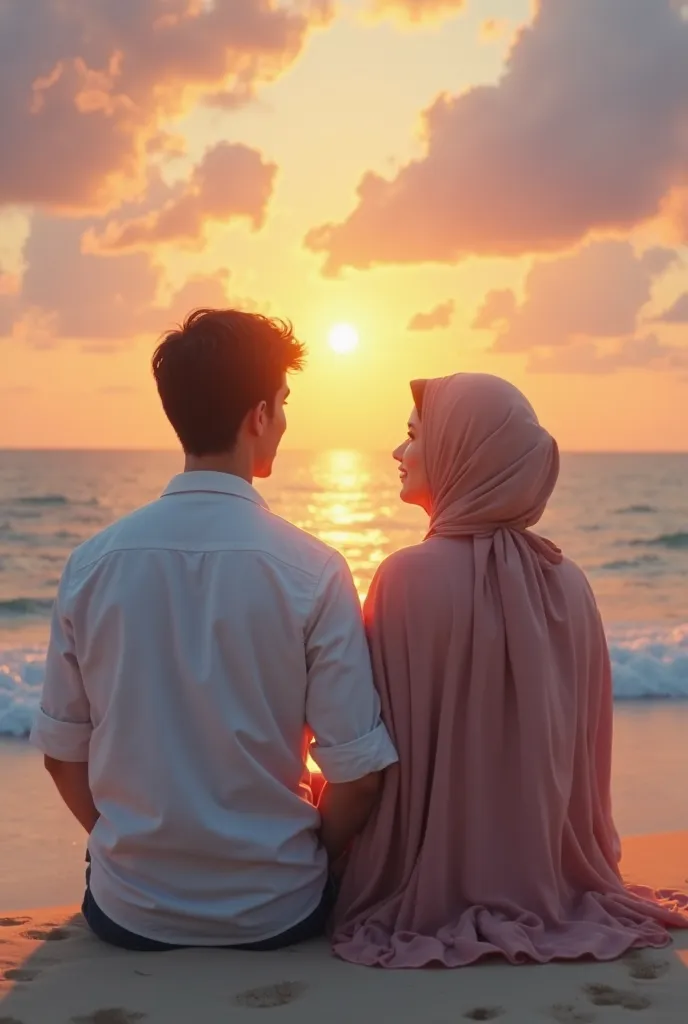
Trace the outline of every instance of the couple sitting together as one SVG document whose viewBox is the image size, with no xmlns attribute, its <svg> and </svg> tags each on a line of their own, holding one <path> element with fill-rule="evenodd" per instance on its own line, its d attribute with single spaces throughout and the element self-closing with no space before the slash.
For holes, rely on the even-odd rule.
<svg viewBox="0 0 688 1024">
<path fill-rule="evenodd" d="M 118 521 L 74 551 L 64 571 L 54 609 L 43 696 L 32 736 L 66 805 L 89 833 L 84 917 L 97 937 L 125 949 L 159 951 L 194 945 L 271 951 L 328 932 L 337 955 L 354 963 L 392 968 L 466 965 L 495 954 L 515 963 L 589 956 L 606 961 L 634 947 L 666 945 L 671 927 L 688 927 L 688 903 L 682 895 L 624 886 L 619 870 L 620 845 L 611 810 L 612 688 L 609 656 L 595 599 L 583 574 L 555 545 L 532 532 L 558 480 L 558 448 L 520 392 L 499 378 L 473 373 L 413 382 L 408 436 L 393 454 L 400 466 L 401 500 L 422 506 L 430 520 L 424 542 L 395 553 L 380 566 L 362 612 L 343 556 L 271 512 L 251 481 L 268 476 L 286 426 L 287 374 L 301 368 L 304 351 L 286 324 L 245 312 L 199 310 L 160 343 L 152 362 L 161 402 L 185 452 L 185 471 L 172 479 L 161 498 Z M 309 751 L 325 782 L 314 802 L 306 768 Z"/>
</svg>

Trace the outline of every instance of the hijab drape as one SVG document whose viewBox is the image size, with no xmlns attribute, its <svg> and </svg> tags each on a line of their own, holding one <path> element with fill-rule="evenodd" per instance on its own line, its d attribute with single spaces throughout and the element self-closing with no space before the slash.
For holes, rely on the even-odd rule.
<svg viewBox="0 0 688 1024">
<path fill-rule="evenodd" d="M 421 421 L 423 450 L 432 499 L 429 531 L 424 543 L 392 555 L 378 570 L 365 606 L 366 625 L 384 718 L 395 740 L 401 760 L 386 773 L 380 805 L 352 849 L 334 918 L 333 946 L 337 955 L 356 963 L 389 967 L 460 966 L 497 953 L 514 962 L 587 956 L 611 960 L 634 946 L 663 946 L 670 940 L 665 927 L 688 926 L 688 896 L 624 887 L 618 868 L 620 846 L 611 813 L 612 683 L 608 653 L 598 611 L 585 577 L 551 542 L 529 531 L 540 519 L 558 478 L 558 448 L 522 394 L 507 382 L 487 375 L 462 374 L 411 384 Z"/>
</svg>

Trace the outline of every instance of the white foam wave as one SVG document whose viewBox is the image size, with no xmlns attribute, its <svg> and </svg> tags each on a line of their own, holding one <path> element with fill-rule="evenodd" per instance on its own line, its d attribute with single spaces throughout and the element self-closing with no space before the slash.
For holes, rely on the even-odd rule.
<svg viewBox="0 0 688 1024">
<path fill-rule="evenodd" d="M 45 664 L 45 648 L 34 647 L 0 651 L 0 736 L 21 737 L 28 737 L 32 722 L 39 703 Z"/>
<path fill-rule="evenodd" d="M 617 628 L 610 630 L 609 643 L 614 675 L 614 693 L 617 700 L 650 699 L 688 699 L 688 623 L 673 627 Z"/>
<path fill-rule="evenodd" d="M 616 700 L 629 700 L 688 699 L 688 623 L 677 627 L 615 628 L 610 631 L 609 642 L 614 674 L 614 691 Z M 24 738 L 28 736 L 39 701 L 44 672 L 45 648 L 32 647 L 0 651 L 0 736 Z"/>
</svg>

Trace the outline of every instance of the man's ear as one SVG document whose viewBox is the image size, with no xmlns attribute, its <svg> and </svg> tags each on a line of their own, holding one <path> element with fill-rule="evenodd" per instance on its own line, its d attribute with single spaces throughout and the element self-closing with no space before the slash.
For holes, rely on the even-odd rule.
<svg viewBox="0 0 688 1024">
<path fill-rule="evenodd" d="M 268 420 L 267 402 L 263 400 L 256 406 L 247 413 L 245 423 L 250 434 L 255 437 L 260 437 L 264 434 Z"/>
</svg>

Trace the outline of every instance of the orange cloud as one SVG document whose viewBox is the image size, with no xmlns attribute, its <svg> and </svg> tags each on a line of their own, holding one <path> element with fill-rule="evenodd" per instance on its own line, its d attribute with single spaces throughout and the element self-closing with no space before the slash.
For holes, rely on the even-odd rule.
<svg viewBox="0 0 688 1024">
<path fill-rule="evenodd" d="M 668 240 L 672 243 L 684 244 L 688 243 L 688 187 L 679 186 L 670 192 L 663 203 L 661 213 L 662 226 L 667 230 Z"/>
<path fill-rule="evenodd" d="M 330 0 L 295 0 L 288 8 L 261 0 L 209 4 L 195 0 L 139 0 L 135 3 L 105 0 L 70 5 L 59 0 L 44 0 L 40 3 L 17 3 L 4 5 L 0 38 L 0 136 L 7 141 L 0 164 L 0 204 L 31 204 L 70 212 L 103 211 L 140 192 L 145 185 L 146 147 L 159 145 L 160 124 L 180 116 L 193 102 L 219 95 L 245 103 L 261 84 L 276 78 L 297 59 L 312 28 L 330 15 Z"/>
<path fill-rule="evenodd" d="M 636 332 L 640 312 L 651 298 L 653 284 L 678 258 L 672 249 L 652 248 L 638 256 L 628 241 L 605 240 L 590 243 L 578 251 L 560 258 L 536 261 L 527 276 L 523 301 L 519 304 L 512 292 L 500 290 L 488 292 L 472 326 L 481 329 L 497 329 L 497 336 L 492 348 L 496 352 L 521 352 L 535 349 L 565 347 L 578 338 L 615 339 Z"/>
<path fill-rule="evenodd" d="M 401 17 L 413 23 L 419 23 L 423 21 L 435 19 L 452 14 L 464 7 L 465 0 L 370 0 L 371 12 L 374 16 L 384 16 L 390 14 Z"/>
<path fill-rule="evenodd" d="M 419 331 L 426 331 L 448 327 L 452 321 L 455 305 L 453 300 L 449 300 L 439 304 L 431 310 L 427 312 L 419 312 L 414 315 L 409 322 L 407 329 L 412 332 Z"/>
<path fill-rule="evenodd" d="M 111 220 L 100 233 L 92 230 L 84 238 L 84 247 L 89 251 L 114 252 L 153 248 L 162 243 L 197 243 L 203 240 L 205 226 L 210 220 L 227 222 L 239 218 L 247 218 L 256 230 L 263 225 L 277 169 L 275 164 L 265 162 L 258 152 L 244 145 L 223 142 L 208 150 L 185 184 L 170 190 L 174 195 L 159 208 L 127 220 Z"/>
<path fill-rule="evenodd" d="M 509 55 L 505 73 L 496 85 L 475 87 L 458 96 L 440 96 L 424 115 L 427 155 L 409 163 L 391 180 L 369 171 L 359 183 L 357 206 L 344 222 L 315 227 L 306 237 L 306 247 L 325 256 L 324 273 L 332 275 L 344 267 L 366 268 L 382 263 L 453 262 L 471 254 L 506 256 L 566 249 L 598 229 L 627 229 L 657 215 L 669 190 L 686 182 L 685 126 L 688 115 L 688 25 L 669 0 L 542 0 L 533 22 L 519 33 Z"/>
<path fill-rule="evenodd" d="M 147 152 L 152 155 L 161 155 L 169 159 L 184 156 L 187 150 L 186 141 L 183 136 L 168 131 L 164 129 L 160 129 L 148 139 L 146 146 Z"/>
<path fill-rule="evenodd" d="M 17 274 L 4 272 L 0 266 L 0 296 L 7 296 L 16 294 L 20 288 L 20 279 Z"/>
</svg>

